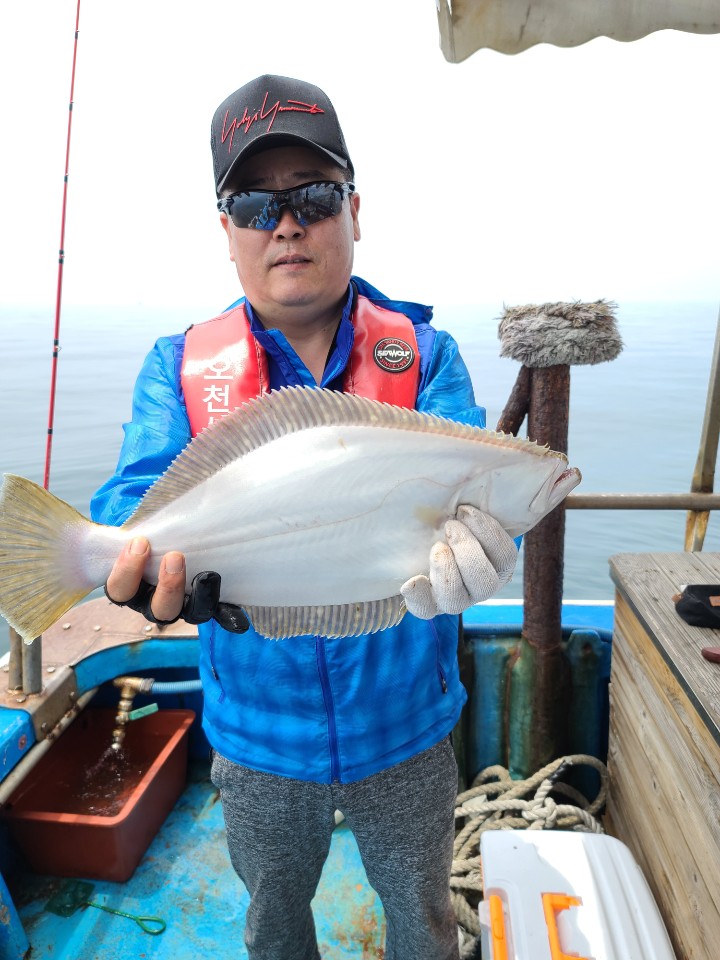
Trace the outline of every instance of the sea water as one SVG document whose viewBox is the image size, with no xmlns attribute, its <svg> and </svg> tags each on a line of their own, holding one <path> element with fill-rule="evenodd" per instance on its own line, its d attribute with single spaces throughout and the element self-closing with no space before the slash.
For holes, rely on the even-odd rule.
<svg viewBox="0 0 720 960">
<path fill-rule="evenodd" d="M 688 492 L 698 454 L 718 316 L 718 303 L 618 303 L 616 317 L 625 348 L 614 361 L 572 368 L 568 460 L 584 474 L 578 492 Z M 50 490 L 87 515 L 91 495 L 113 471 L 122 439 L 122 424 L 130 418 L 133 385 L 143 359 L 157 337 L 178 332 L 213 313 L 184 308 L 63 308 L 50 464 Z M 13 472 L 42 484 L 46 462 L 54 320 L 54 309 L 0 306 L 0 473 Z M 682 511 L 567 510 L 564 587 L 566 598 L 612 600 L 613 586 L 608 573 L 608 557 L 620 552 L 671 551 L 683 549 L 686 514 Z M 435 326 L 449 331 L 457 340 L 472 377 L 477 402 L 487 408 L 487 426 L 495 427 L 517 376 L 519 363 L 499 356 L 498 323 L 503 304 L 435 307 Z M 514 580 L 501 591 L 500 598 L 522 597 L 522 554 Z M 704 549 L 720 550 L 720 522 L 712 516 Z M 0 653 L 7 649 L 7 630 L 0 627 Z"/>
</svg>

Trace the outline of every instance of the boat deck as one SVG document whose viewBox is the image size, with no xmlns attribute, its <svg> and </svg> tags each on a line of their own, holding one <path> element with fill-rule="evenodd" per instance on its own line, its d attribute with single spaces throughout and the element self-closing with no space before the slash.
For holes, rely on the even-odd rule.
<svg viewBox="0 0 720 960">
<path fill-rule="evenodd" d="M 7 879 L 11 921 L 13 903 L 18 915 L 16 926 L 10 923 L 10 938 L 29 939 L 32 960 L 113 960 L 119 957 L 183 960 L 187 957 L 246 958 L 243 940 L 244 917 L 249 898 L 230 865 L 220 802 L 208 775 L 207 742 L 196 723 L 190 733 L 190 774 L 186 788 L 128 882 L 93 881 L 92 898 L 110 908 L 136 915 L 160 917 L 168 923 L 164 934 L 151 936 L 130 919 L 88 906 L 62 918 L 46 908 L 68 880 L 34 874 L 13 865 L 0 871 L 0 909 L 3 905 L 2 872 Z M 197 676 L 197 630 L 181 623 L 160 631 L 126 608 L 113 607 L 102 597 L 75 608 L 44 635 L 42 650 L 42 691 L 37 694 L 7 693 L 0 697 L 0 793 L 5 801 L 10 791 L 32 768 L 33 759 L 61 733 L 61 725 L 91 701 L 93 706 L 116 706 L 120 692 L 109 682 L 120 675 L 153 676 L 159 680 L 182 681 Z M 323 960 L 374 960 L 382 956 L 384 918 L 378 898 L 368 884 L 354 837 L 342 824 L 336 830 L 314 906 Z M 466 638 L 498 637 L 501 645 L 518 636 L 522 623 L 522 605 L 481 605 L 466 614 Z M 598 626 L 608 639 L 613 617 L 613 605 L 563 604 L 563 621 L 575 628 Z M 192 709 L 201 714 L 201 693 L 162 695 L 162 707 Z M 158 697 L 140 694 L 134 704 L 139 707 Z M 493 644 L 474 643 L 478 655 Z M 0 923 L 0 956 L 3 952 L 3 929 Z M 488 673 L 486 661 L 481 658 L 480 671 Z M 22 943 L 11 956 L 23 956 Z"/>
<path fill-rule="evenodd" d="M 93 879 L 92 899 L 114 909 L 137 915 L 161 917 L 168 925 L 164 933 L 152 937 L 130 919 L 88 906 L 65 918 L 45 909 L 51 899 L 70 881 L 22 870 L 8 872 L 9 891 L 31 947 L 32 960 L 111 960 L 151 956 L 156 960 L 208 957 L 240 960 L 247 956 L 242 937 L 248 896 L 229 861 L 221 804 L 209 777 L 206 742 L 197 723 L 191 734 L 191 757 L 187 786 L 129 881 L 122 884 Z M 27 755 L 40 748 L 41 735 L 84 695 L 92 696 L 94 705 L 116 705 L 119 691 L 109 689 L 108 679 L 122 674 L 151 675 L 178 681 L 197 674 L 197 629 L 180 622 L 168 628 L 151 627 L 140 615 L 100 598 L 78 606 L 43 636 L 41 694 L 5 693 L 0 694 L 0 773 L 5 775 Z M 336 831 L 314 904 L 318 938 L 324 960 L 371 960 L 382 955 L 384 917 L 378 898 L 370 887 L 352 833 L 341 824 Z M 162 705 L 200 709 L 199 694 L 162 697 Z M 138 695 L 136 705 L 158 698 Z"/>
<path fill-rule="evenodd" d="M 610 788 L 605 827 L 629 847 L 651 886 L 679 959 L 717 960 L 720 936 L 720 903 L 718 877 L 720 855 L 720 664 L 704 659 L 702 649 L 720 646 L 720 630 L 688 625 L 677 613 L 673 598 L 686 583 L 720 585 L 720 553 L 623 554 L 610 559 L 611 575 L 617 587 L 610 690 L 610 726 L 608 760 Z"/>
<path fill-rule="evenodd" d="M 168 924 L 164 933 L 155 936 L 145 933 L 133 920 L 91 907 L 80 909 L 69 917 L 61 917 L 45 909 L 50 900 L 69 880 L 27 873 L 17 878 L 16 906 L 31 945 L 31 960 L 112 960 L 151 957 L 155 960 L 180 960 L 210 956 L 215 960 L 240 960 L 248 956 L 242 939 L 248 895 L 229 863 L 221 805 L 216 790 L 210 782 L 208 763 L 193 761 L 187 787 L 129 881 L 121 884 L 96 880 L 90 898 L 111 908 L 138 916 L 163 918 Z M 325 960 L 374 960 L 382 957 L 383 917 L 379 901 L 368 884 L 352 833 L 342 823 L 335 831 L 330 854 L 313 904 L 321 953 Z"/>
<path fill-rule="evenodd" d="M 720 631 L 687 625 L 676 613 L 673 598 L 685 584 L 720 584 L 720 553 L 672 553 L 622 554 L 610 559 L 611 576 L 625 602 L 641 624 L 682 690 L 691 702 L 712 738 L 720 745 L 720 667 L 701 657 L 702 648 L 720 646 Z"/>
</svg>

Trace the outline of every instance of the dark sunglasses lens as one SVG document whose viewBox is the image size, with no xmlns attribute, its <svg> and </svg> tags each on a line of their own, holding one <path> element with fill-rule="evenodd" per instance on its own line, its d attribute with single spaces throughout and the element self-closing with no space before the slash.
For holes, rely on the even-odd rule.
<svg viewBox="0 0 720 960">
<path fill-rule="evenodd" d="M 342 206 L 344 190 L 333 183 L 314 183 L 288 193 L 288 203 L 295 217 L 301 225 L 309 225 L 336 215 L 340 210 Z"/>
<path fill-rule="evenodd" d="M 268 229 L 274 229 L 277 224 L 278 207 L 272 194 L 258 191 L 251 191 L 247 193 L 237 194 L 232 197 L 229 212 L 235 226 L 243 228 Z"/>
</svg>

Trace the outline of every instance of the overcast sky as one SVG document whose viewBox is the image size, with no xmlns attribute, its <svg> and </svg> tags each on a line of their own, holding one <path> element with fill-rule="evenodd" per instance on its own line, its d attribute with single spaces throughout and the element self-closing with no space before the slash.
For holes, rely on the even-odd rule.
<svg viewBox="0 0 720 960">
<path fill-rule="evenodd" d="M 492 302 L 512 304 L 550 300 L 716 300 L 720 298 L 720 128 L 717 105 L 720 38 L 662 32 L 629 45 L 601 39 L 569 51 L 545 45 L 511 58 L 485 49 L 458 65 L 446 63 L 440 51 L 434 0 L 293 0 L 211 0 L 183 5 L 163 0 L 82 0 L 70 166 L 64 304 L 184 304 L 215 311 L 239 295 L 237 281 L 217 219 L 209 144 L 209 121 L 217 104 L 245 81 L 265 71 L 301 77 L 323 87 L 336 106 L 356 169 L 363 237 L 356 249 L 356 271 L 392 296 L 438 304 Z M 3 109 L 0 191 L 0 304 L 54 304 L 76 1 L 24 0 L 3 5 L 0 39 L 0 75 Z"/>
</svg>

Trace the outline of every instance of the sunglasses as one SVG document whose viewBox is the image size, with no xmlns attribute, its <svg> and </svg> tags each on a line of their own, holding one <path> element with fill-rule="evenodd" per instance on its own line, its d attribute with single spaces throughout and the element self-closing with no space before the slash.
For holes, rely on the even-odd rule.
<svg viewBox="0 0 720 960">
<path fill-rule="evenodd" d="M 218 210 L 227 214 L 237 228 L 273 230 L 277 227 L 282 207 L 287 206 L 300 225 L 306 226 L 336 215 L 340 212 L 344 199 L 354 192 L 354 184 L 345 182 L 317 181 L 300 185 L 291 189 L 280 191 L 250 190 L 240 191 L 218 201 Z"/>
</svg>

